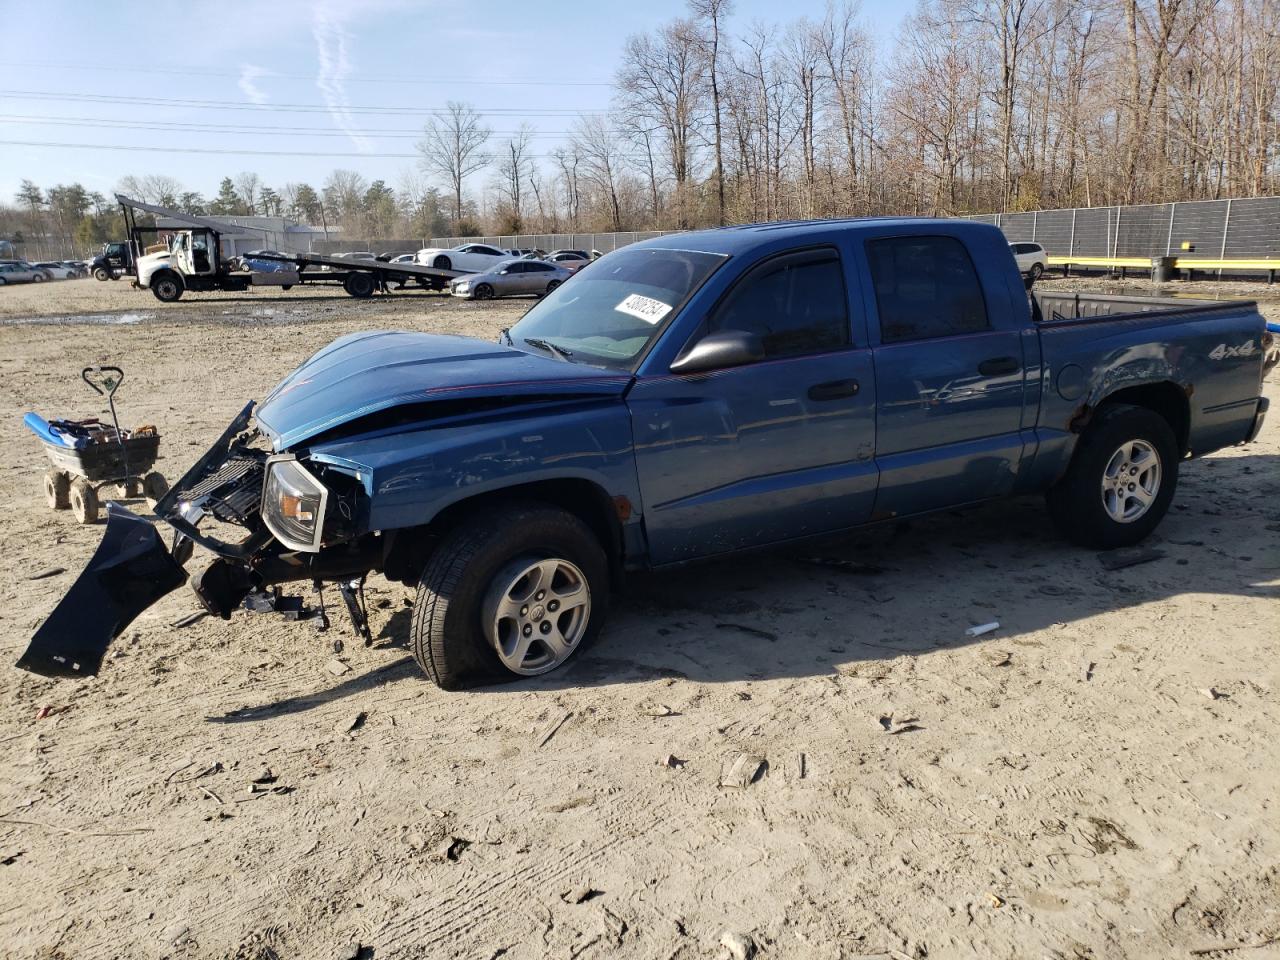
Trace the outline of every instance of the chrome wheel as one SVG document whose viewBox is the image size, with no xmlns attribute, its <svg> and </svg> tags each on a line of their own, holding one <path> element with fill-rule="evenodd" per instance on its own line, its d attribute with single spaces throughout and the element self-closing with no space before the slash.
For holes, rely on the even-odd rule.
<svg viewBox="0 0 1280 960">
<path fill-rule="evenodd" d="M 1136 439 L 1122 444 L 1110 458 L 1102 476 L 1101 491 L 1104 508 L 1111 519 L 1119 523 L 1130 523 L 1144 516 L 1155 501 L 1160 488 L 1162 469 L 1159 455 L 1153 445 L 1144 440 Z"/>
<path fill-rule="evenodd" d="M 571 655 L 586 632 L 591 610 L 590 588 L 582 571 L 570 561 L 556 558 L 538 559 L 524 557 L 514 561 L 496 575 L 485 598 L 482 615 L 486 636 L 504 665 L 512 672 L 523 675 L 535 675 L 554 669 Z"/>
</svg>

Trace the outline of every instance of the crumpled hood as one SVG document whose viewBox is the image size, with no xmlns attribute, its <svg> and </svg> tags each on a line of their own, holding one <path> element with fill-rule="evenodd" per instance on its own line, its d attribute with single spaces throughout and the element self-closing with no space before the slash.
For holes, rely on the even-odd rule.
<svg viewBox="0 0 1280 960">
<path fill-rule="evenodd" d="M 632 376 L 530 354 L 513 348 L 465 337 L 393 331 L 379 331 L 344 336 L 312 356 L 277 386 L 255 411 L 256 422 L 280 452 L 332 428 L 393 407 L 434 401 L 524 396 L 539 400 L 552 396 L 621 396 Z"/>
</svg>

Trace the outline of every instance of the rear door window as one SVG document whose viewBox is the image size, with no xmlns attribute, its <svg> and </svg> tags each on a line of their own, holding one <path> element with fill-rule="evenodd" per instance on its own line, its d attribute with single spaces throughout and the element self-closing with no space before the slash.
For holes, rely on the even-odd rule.
<svg viewBox="0 0 1280 960">
<path fill-rule="evenodd" d="M 964 244 L 953 236 L 887 238 L 868 241 L 867 252 L 879 316 L 882 343 L 929 339 L 974 333 L 991 329 L 978 276 Z"/>
</svg>

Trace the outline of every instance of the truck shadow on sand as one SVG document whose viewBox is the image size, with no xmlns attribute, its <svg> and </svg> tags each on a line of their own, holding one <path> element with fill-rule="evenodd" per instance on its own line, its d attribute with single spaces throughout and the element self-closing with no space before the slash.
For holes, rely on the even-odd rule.
<svg viewBox="0 0 1280 960">
<path fill-rule="evenodd" d="M 1039 498 L 1024 498 L 867 529 L 843 538 L 709 562 L 670 572 L 636 575 L 615 602 L 604 633 L 560 671 L 495 687 L 478 687 L 475 694 L 498 689 L 557 690 L 678 678 L 706 684 L 828 675 L 864 662 L 923 655 L 977 642 L 999 646 L 1057 624 L 1069 626 L 1098 615 L 1192 593 L 1280 599 L 1280 555 L 1275 546 L 1280 528 L 1280 455 L 1258 455 L 1184 463 L 1175 505 L 1159 528 L 1138 550 L 1155 557 L 1118 570 L 1107 569 L 1113 556 L 1075 547 L 1056 536 Z M 407 645 L 411 611 L 404 608 L 383 621 L 374 644 L 397 656 L 396 661 L 323 690 L 209 718 L 215 722 L 257 720 L 304 710 L 392 681 L 425 679 L 411 659 L 397 655 Z M 965 635 L 967 628 L 996 621 L 1001 627 L 978 638 Z"/>
</svg>

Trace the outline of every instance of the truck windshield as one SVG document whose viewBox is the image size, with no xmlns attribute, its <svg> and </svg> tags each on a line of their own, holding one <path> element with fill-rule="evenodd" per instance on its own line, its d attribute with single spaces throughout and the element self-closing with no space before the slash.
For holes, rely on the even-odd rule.
<svg viewBox="0 0 1280 960">
<path fill-rule="evenodd" d="M 723 255 L 681 250 L 624 248 L 582 268 L 580 272 L 537 303 L 510 331 L 511 342 L 522 349 L 528 346 L 575 362 L 630 369 L 675 313 L 727 258 Z"/>
</svg>

